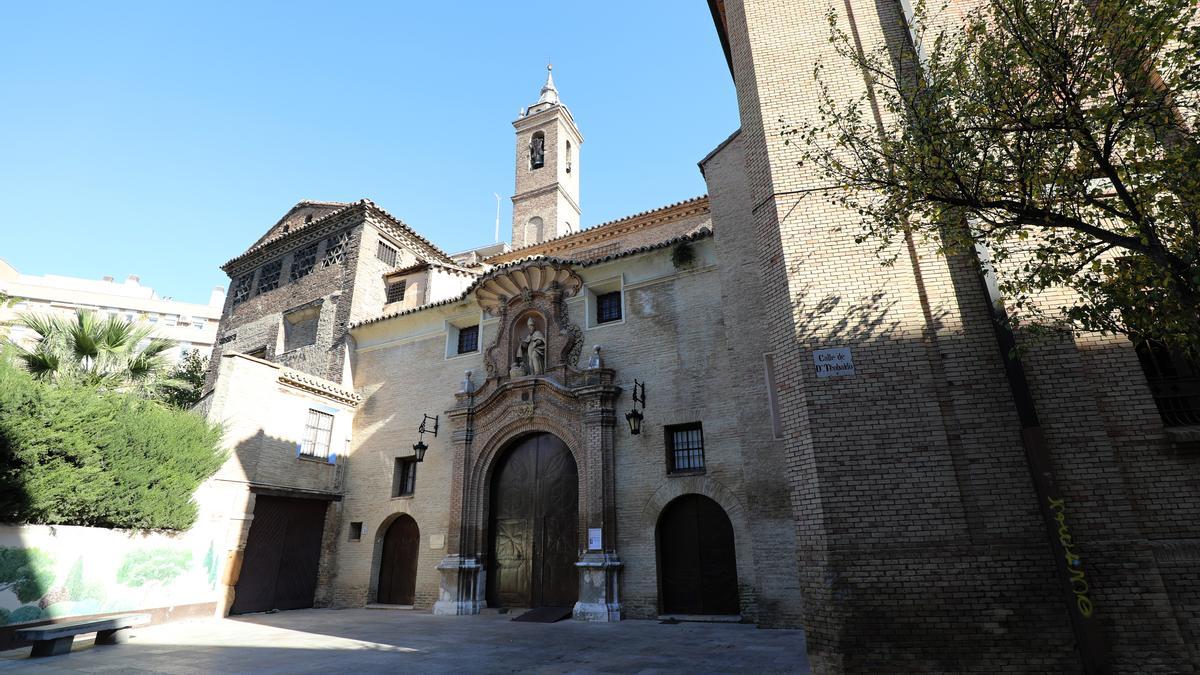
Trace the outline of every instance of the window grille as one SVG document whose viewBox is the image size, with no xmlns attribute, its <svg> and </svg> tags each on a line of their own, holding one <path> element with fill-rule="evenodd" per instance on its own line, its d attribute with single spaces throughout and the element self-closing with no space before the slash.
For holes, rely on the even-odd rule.
<svg viewBox="0 0 1200 675">
<path fill-rule="evenodd" d="M 263 266 L 260 273 L 257 289 L 257 293 L 260 294 L 273 290 L 279 286 L 279 281 L 281 274 L 282 264 L 282 260 L 276 260 Z"/>
<path fill-rule="evenodd" d="M 704 472 L 705 466 L 703 436 L 701 423 L 697 422 L 681 425 L 674 425 L 665 427 L 668 469 L 668 473 L 685 473 Z"/>
<path fill-rule="evenodd" d="M 403 280 L 387 284 L 386 291 L 386 302 L 389 303 L 403 301 L 405 296 L 406 281 Z"/>
<path fill-rule="evenodd" d="M 606 293 L 597 296 L 597 311 L 596 320 L 597 324 L 618 321 L 622 318 L 621 307 L 621 291 L 615 291 Z"/>
<path fill-rule="evenodd" d="M 479 325 L 463 327 L 458 330 L 458 338 L 457 353 L 462 354 L 474 352 L 478 350 L 478 335 Z"/>
<path fill-rule="evenodd" d="M 377 254 L 378 259 L 388 265 L 394 267 L 396 263 L 397 251 L 382 241 L 378 243 Z"/>
<path fill-rule="evenodd" d="M 253 281 L 254 272 L 249 272 L 239 277 L 235 282 L 232 297 L 233 304 L 236 305 L 248 299 Z M 151 323 L 155 322 L 157 318 L 152 318 Z"/>
<path fill-rule="evenodd" d="M 351 233 L 347 231 L 329 238 L 326 242 L 326 250 L 322 264 L 323 267 L 328 267 L 344 262 L 349 246 Z"/>
<path fill-rule="evenodd" d="M 414 493 L 415 487 L 415 477 L 417 466 L 417 462 L 411 457 L 395 458 L 395 462 L 392 497 L 410 496 Z"/>
<path fill-rule="evenodd" d="M 317 250 L 317 243 L 313 243 L 299 249 L 294 253 L 290 273 L 290 281 L 295 281 L 307 275 L 314 269 L 315 265 Z"/>
<path fill-rule="evenodd" d="M 334 416 L 330 414 L 310 409 L 305 429 L 305 435 L 301 450 L 302 455 L 319 458 L 328 458 L 330 449 Z"/>
<path fill-rule="evenodd" d="M 1164 425 L 1168 427 L 1200 425 L 1200 367 L 1181 354 L 1172 351 L 1164 344 L 1154 341 L 1143 341 L 1135 348 Z"/>
</svg>

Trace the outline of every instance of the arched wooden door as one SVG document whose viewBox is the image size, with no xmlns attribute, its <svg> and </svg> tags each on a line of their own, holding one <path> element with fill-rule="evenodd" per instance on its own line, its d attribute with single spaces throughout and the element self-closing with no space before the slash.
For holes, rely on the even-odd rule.
<svg viewBox="0 0 1200 675">
<path fill-rule="evenodd" d="M 660 571 L 660 584 L 662 611 L 667 614 L 714 614 L 731 615 L 739 613 L 735 548 L 731 522 L 719 504 L 704 496 L 690 493 L 672 501 L 660 516 L 657 535 Z"/>
<path fill-rule="evenodd" d="M 380 565 L 377 600 L 380 604 L 414 605 L 417 560 L 419 541 L 419 530 L 415 521 L 409 515 L 400 515 L 388 528 L 384 536 Z"/>
<path fill-rule="evenodd" d="M 488 576 L 488 601 L 492 607 L 571 607 L 579 597 L 576 564 L 578 556 L 578 472 L 574 459 L 565 444 L 554 435 L 542 433 L 521 438 L 501 460 L 493 476 L 489 525 L 490 572 Z"/>
</svg>

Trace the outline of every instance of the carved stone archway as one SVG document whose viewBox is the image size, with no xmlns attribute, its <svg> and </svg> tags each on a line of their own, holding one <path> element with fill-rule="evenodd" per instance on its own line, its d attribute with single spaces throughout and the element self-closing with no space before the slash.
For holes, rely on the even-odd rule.
<svg viewBox="0 0 1200 675">
<path fill-rule="evenodd" d="M 540 258 L 492 271 L 477 283 L 476 298 L 483 309 L 500 320 L 496 338 L 485 351 L 487 380 L 456 395 L 457 405 L 446 412 L 454 455 L 448 554 L 438 566 L 443 578 L 434 612 L 440 614 L 474 614 L 485 606 L 488 505 L 491 478 L 501 452 L 515 439 L 533 432 L 548 432 L 563 440 L 575 459 L 579 477 L 579 542 L 594 541 L 589 532 L 599 532 L 600 546 L 579 551 L 579 600 L 574 609 L 575 619 L 603 621 L 620 620 L 616 578 L 621 565 L 617 550 L 613 445 L 618 388 L 614 383 L 614 372 L 604 368 L 579 370 L 576 366 L 582 347 L 582 332 L 567 317 L 565 299 L 579 291 L 583 281 L 568 267 Z M 545 364 L 536 372 L 518 367 L 522 342 L 530 335 L 526 319 L 532 315 L 545 340 Z"/>
</svg>

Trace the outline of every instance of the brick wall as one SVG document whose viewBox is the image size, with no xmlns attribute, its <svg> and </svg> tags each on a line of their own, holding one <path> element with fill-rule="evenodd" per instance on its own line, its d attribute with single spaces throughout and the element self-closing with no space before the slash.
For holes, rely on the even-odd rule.
<svg viewBox="0 0 1200 675">
<path fill-rule="evenodd" d="M 868 247 L 853 243 L 859 218 L 830 203 L 821 176 L 797 165 L 795 151 L 781 144 L 779 119 L 801 124 L 816 112 L 812 67 L 821 58 L 835 97 L 859 96 L 866 85 L 831 51 L 826 13 L 832 8 L 842 29 L 850 31 L 848 4 L 731 0 L 725 3 L 754 224 L 737 230 L 757 245 L 766 302 L 766 329 L 775 351 L 809 650 L 815 670 L 1075 670 L 1079 663 L 1023 455 L 1020 430 L 972 260 L 938 257 L 926 244 L 898 242 L 896 265 L 883 268 Z M 1085 560 L 1101 622 L 1118 671 L 1183 670 L 1196 667 L 1185 646 L 1194 632 L 1195 580 L 1175 566 L 1159 568 L 1148 535 L 1195 539 L 1195 509 L 1195 455 L 1170 451 L 1128 346 L 1088 336 L 1032 347 L 1024 362 L 1070 511 L 1072 532 Z M 865 48 L 905 49 L 907 40 L 898 5 L 854 1 L 849 4 Z M 834 346 L 851 348 L 857 371 L 855 378 L 816 378 L 812 350 Z M 1156 500 L 1160 476 L 1167 493 L 1156 510 L 1137 506 Z"/>
</svg>

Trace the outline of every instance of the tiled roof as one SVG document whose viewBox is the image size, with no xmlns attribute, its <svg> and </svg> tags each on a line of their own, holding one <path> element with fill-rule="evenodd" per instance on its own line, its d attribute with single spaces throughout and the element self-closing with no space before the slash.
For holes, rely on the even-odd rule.
<svg viewBox="0 0 1200 675">
<path fill-rule="evenodd" d="M 453 260 L 443 251 L 400 220 L 368 199 L 361 199 L 355 202 L 344 204 L 337 202 L 321 202 L 305 201 L 296 205 L 307 204 L 334 206 L 341 205 L 341 207 L 327 213 L 307 223 L 302 223 L 289 231 L 259 242 L 251 247 L 242 254 L 226 262 L 221 267 L 226 269 L 236 263 L 286 239 L 299 236 L 299 234 L 343 216 L 356 210 L 374 212 L 386 219 L 402 233 L 422 244 L 430 254 L 440 258 L 442 262 L 453 264 Z"/>
<path fill-rule="evenodd" d="M 448 264 L 436 261 L 419 261 L 409 266 L 399 267 L 383 274 L 386 277 L 392 277 L 410 273 L 431 267 L 437 267 L 453 273 L 474 277 L 485 272 L 481 265 L 476 264 L 474 268 L 469 268 L 455 264 Z"/>
<path fill-rule="evenodd" d="M 286 367 L 281 367 L 278 379 L 282 382 L 325 395 L 352 406 L 357 406 L 362 400 L 362 396 L 353 391 L 342 387 L 322 378 L 317 377 Z"/>
<path fill-rule="evenodd" d="M 305 373 L 277 363 L 239 352 L 231 352 L 223 355 L 223 358 L 239 358 L 251 361 L 274 369 L 278 371 L 277 379 L 282 382 L 324 395 L 352 406 L 357 406 L 362 400 L 362 396 L 352 390 L 341 386 L 329 380 Z"/>
<path fill-rule="evenodd" d="M 605 263 L 622 258 L 662 249 L 681 243 L 697 241 L 712 236 L 714 230 L 706 225 L 697 228 L 689 233 L 658 242 L 583 261 L 536 254 L 501 263 L 491 268 L 471 285 L 458 295 L 444 300 L 386 314 L 352 324 L 352 329 L 442 306 L 453 304 L 465 300 L 484 281 L 496 272 L 511 268 L 535 260 L 545 260 L 571 266 L 587 267 Z"/>
<path fill-rule="evenodd" d="M 689 209 L 680 207 L 692 207 L 700 209 L 708 209 L 708 195 L 702 195 L 653 209 L 644 211 L 593 226 L 576 232 L 563 235 L 535 244 L 487 258 L 485 262 L 496 264 L 502 261 L 514 260 L 533 255 L 533 251 L 540 249 L 556 249 L 565 248 L 575 241 L 594 243 L 601 241 L 609 235 L 615 236 L 629 230 L 657 222 L 659 218 L 671 216 L 673 211 L 681 212 L 681 218 Z"/>
</svg>

